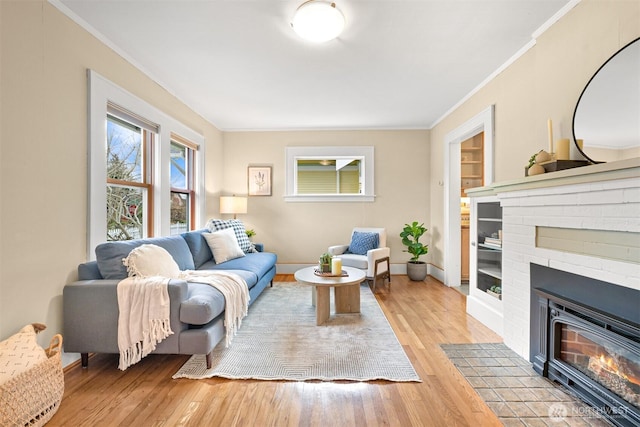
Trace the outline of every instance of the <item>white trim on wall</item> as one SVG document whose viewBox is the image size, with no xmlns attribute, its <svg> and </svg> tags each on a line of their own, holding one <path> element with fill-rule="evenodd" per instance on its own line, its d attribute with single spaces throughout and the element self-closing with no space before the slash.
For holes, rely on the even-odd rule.
<svg viewBox="0 0 640 427">
<path fill-rule="evenodd" d="M 444 240 L 445 244 L 444 263 L 444 284 L 448 286 L 461 286 L 461 243 L 460 196 L 461 186 L 460 169 L 461 143 L 466 140 L 484 131 L 484 186 L 493 183 L 494 159 L 493 151 L 494 141 L 494 104 L 487 108 L 457 128 L 445 135 L 444 142 L 445 165 L 444 202 L 445 209 L 444 222 Z"/>
<path fill-rule="evenodd" d="M 195 185 L 196 197 L 200 200 L 197 204 L 195 215 L 196 228 L 204 224 L 205 212 L 204 171 L 205 145 L 204 137 L 163 112 L 110 81 L 91 69 L 87 71 L 88 83 L 88 177 L 87 260 L 95 259 L 95 247 L 106 240 L 106 129 L 107 105 L 109 101 L 159 125 L 157 158 L 153 159 L 154 163 L 155 182 L 153 198 L 154 202 L 154 236 L 166 236 L 170 234 L 170 168 L 170 149 L 171 133 L 177 134 L 199 146 L 196 155 L 196 168 Z"/>
<path fill-rule="evenodd" d="M 285 152 L 286 170 L 285 174 L 286 180 L 286 185 L 285 202 L 373 202 L 375 199 L 374 178 L 375 150 L 373 146 L 318 146 L 314 147 L 304 146 L 296 146 L 294 147 L 285 147 Z M 321 195 L 300 195 L 296 194 L 296 162 L 299 157 L 316 157 L 320 158 L 343 157 L 351 157 L 363 159 L 361 163 L 363 168 L 364 182 L 364 194 L 343 194 Z"/>
</svg>

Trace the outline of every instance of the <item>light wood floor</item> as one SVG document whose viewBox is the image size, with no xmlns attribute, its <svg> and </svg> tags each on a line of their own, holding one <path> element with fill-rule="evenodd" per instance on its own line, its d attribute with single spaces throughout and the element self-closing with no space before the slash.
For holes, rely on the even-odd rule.
<svg viewBox="0 0 640 427">
<path fill-rule="evenodd" d="M 439 343 L 499 342 L 501 338 L 465 313 L 465 296 L 431 278 L 423 282 L 411 282 L 404 276 L 393 276 L 391 290 L 377 288 L 376 297 L 422 381 L 418 383 L 366 382 L 289 382 L 212 379 L 202 380 L 170 379 L 189 356 L 152 355 L 123 373 L 117 369 L 118 355 L 97 355 L 91 358 L 88 370 L 75 366 L 65 371 L 65 393 L 59 410 L 48 426 L 174 426 L 178 425 L 201 426 L 501 426 L 500 422 L 446 357 L 439 347 Z M 278 275 L 275 281 L 293 281 L 292 275 Z"/>
</svg>

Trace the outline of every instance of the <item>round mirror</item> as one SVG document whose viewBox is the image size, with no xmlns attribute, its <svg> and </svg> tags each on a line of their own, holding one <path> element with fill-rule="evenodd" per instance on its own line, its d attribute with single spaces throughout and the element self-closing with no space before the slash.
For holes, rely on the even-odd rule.
<svg viewBox="0 0 640 427">
<path fill-rule="evenodd" d="M 579 98 L 573 116 L 573 137 L 579 150 L 585 158 L 593 163 L 599 163 L 626 159 L 640 156 L 640 37 L 629 43 L 617 52 L 602 65 L 587 84 Z M 576 141 L 583 140 L 582 150 Z"/>
</svg>

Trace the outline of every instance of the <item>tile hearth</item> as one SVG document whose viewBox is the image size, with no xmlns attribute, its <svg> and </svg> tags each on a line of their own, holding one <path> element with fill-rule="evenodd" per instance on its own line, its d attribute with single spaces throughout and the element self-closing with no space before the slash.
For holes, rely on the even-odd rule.
<svg viewBox="0 0 640 427">
<path fill-rule="evenodd" d="M 517 426 L 608 426 L 611 425 L 599 416 L 593 409 L 567 392 L 559 385 L 539 375 L 532 369 L 531 364 L 502 343 L 484 343 L 480 344 L 441 344 L 440 346 L 450 360 L 506 427 Z"/>
</svg>

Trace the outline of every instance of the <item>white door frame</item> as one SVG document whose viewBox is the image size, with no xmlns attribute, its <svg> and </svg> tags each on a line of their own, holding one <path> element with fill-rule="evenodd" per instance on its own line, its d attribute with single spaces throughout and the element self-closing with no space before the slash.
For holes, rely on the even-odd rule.
<svg viewBox="0 0 640 427">
<path fill-rule="evenodd" d="M 444 283 L 448 286 L 461 286 L 461 219 L 460 200 L 461 184 L 460 171 L 461 143 L 466 140 L 484 131 L 484 185 L 488 185 L 493 182 L 493 176 L 494 116 L 494 104 L 487 108 L 457 128 L 445 135 L 444 143 L 445 167 L 445 193 L 444 240 L 445 244 L 444 263 Z"/>
</svg>

